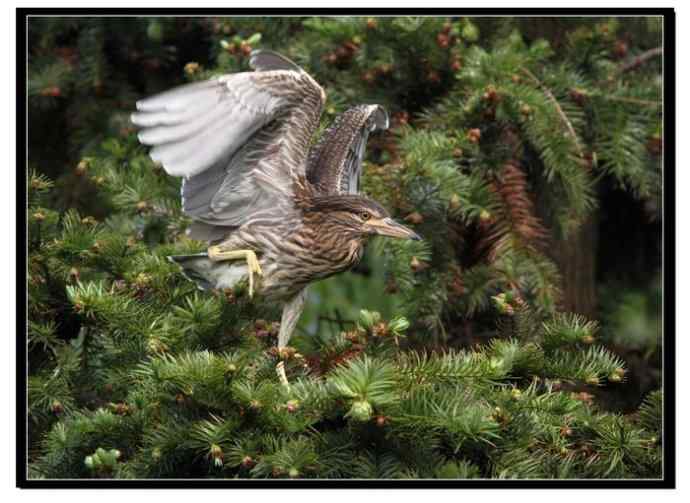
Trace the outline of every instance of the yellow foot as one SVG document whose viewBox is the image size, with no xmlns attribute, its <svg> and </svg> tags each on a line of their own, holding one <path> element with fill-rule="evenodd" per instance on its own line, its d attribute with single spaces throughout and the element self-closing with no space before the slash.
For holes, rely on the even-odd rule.
<svg viewBox="0 0 690 503">
<path fill-rule="evenodd" d="M 280 382 L 289 390 L 290 386 L 287 379 L 284 367 L 284 361 L 283 363 L 282 361 L 277 364 L 276 369 Z"/>
<path fill-rule="evenodd" d="M 210 260 L 215 261 L 220 261 L 240 259 L 245 259 L 248 267 L 249 289 L 249 298 L 253 297 L 254 274 L 261 276 L 263 273 L 256 255 L 254 251 L 250 250 L 243 250 L 223 251 L 220 246 L 212 246 L 208 248 L 207 253 Z"/>
</svg>

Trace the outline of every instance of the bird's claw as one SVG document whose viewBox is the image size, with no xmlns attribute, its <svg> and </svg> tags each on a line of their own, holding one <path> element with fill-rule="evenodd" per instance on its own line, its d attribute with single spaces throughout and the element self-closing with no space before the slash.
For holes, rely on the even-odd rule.
<svg viewBox="0 0 690 503">
<path fill-rule="evenodd" d="M 277 364 L 276 369 L 280 382 L 289 390 L 290 386 L 286 376 L 284 362 L 282 361 Z"/>
<path fill-rule="evenodd" d="M 262 277 L 263 273 L 255 253 L 252 251 L 247 251 L 246 258 L 248 268 L 249 288 L 249 297 L 252 299 L 253 295 L 254 273 Z"/>
<path fill-rule="evenodd" d="M 219 246 L 212 246 L 208 247 L 207 252 L 208 258 L 212 261 L 216 262 L 224 260 L 224 252 L 222 252 Z"/>
<path fill-rule="evenodd" d="M 244 258 L 247 262 L 249 286 L 249 298 L 253 297 L 254 283 L 254 273 L 262 277 L 263 273 L 256 254 L 253 250 L 243 250 L 223 251 L 220 246 L 215 245 L 208 248 L 207 251 L 208 257 L 213 261 L 231 260 L 234 259 Z"/>
</svg>

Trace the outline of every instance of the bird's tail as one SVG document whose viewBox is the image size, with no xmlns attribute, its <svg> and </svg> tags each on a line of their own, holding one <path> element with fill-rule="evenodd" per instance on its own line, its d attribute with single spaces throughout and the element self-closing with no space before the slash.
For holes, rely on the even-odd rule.
<svg viewBox="0 0 690 503">
<path fill-rule="evenodd" d="M 207 253 L 197 253 L 199 254 L 169 256 L 168 260 L 181 266 L 184 275 L 190 280 L 196 283 L 201 290 L 232 288 L 241 281 L 247 278 L 248 270 L 246 263 L 242 261 L 213 261 L 209 259 Z"/>
</svg>

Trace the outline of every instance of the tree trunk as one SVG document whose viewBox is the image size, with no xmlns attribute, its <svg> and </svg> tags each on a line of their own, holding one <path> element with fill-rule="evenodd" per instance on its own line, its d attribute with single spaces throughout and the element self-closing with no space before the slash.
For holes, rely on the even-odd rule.
<svg viewBox="0 0 690 503">
<path fill-rule="evenodd" d="M 555 261 L 562 276 L 562 285 L 563 295 L 561 305 L 565 311 L 575 312 L 590 317 L 595 317 L 596 313 L 596 253 L 598 245 L 598 215 L 595 210 L 582 224 L 577 231 L 572 232 L 567 239 L 561 239 L 553 238 L 550 249 L 551 258 Z"/>
</svg>

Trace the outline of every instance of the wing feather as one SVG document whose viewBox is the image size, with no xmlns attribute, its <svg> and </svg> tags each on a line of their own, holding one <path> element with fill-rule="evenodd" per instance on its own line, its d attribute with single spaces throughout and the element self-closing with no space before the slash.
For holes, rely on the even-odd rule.
<svg viewBox="0 0 690 503">
<path fill-rule="evenodd" d="M 169 112 L 186 108 L 186 104 L 192 101 L 197 94 L 205 94 L 207 90 L 216 88 L 216 83 L 212 80 L 207 81 L 198 82 L 181 86 L 145 99 L 137 102 L 137 110 L 141 112 L 149 112 L 164 111 Z"/>
<path fill-rule="evenodd" d="M 326 94 L 315 81 L 294 63 L 275 53 L 259 50 L 251 55 L 250 64 L 257 71 L 226 75 L 204 82 L 189 84 L 140 101 L 131 119 L 134 124 L 141 127 L 139 138 L 142 144 L 153 146 L 149 155 L 171 175 L 183 177 L 182 192 L 183 211 L 202 224 L 227 228 L 240 225 L 255 213 L 272 209 L 286 211 L 292 206 L 294 178 L 305 175 L 306 146 L 317 125 Z M 196 234 L 209 236 L 218 234 L 200 225 Z"/>
<path fill-rule="evenodd" d="M 256 51 L 251 54 L 249 63 L 251 67 L 258 71 L 283 70 L 301 71 L 301 68 L 295 63 L 284 56 L 269 50 L 263 50 L 259 51 Z"/>
<path fill-rule="evenodd" d="M 374 130 L 388 129 L 388 117 L 384 109 L 377 105 L 361 105 L 350 109 L 337 117 L 333 123 L 323 134 L 320 141 L 311 148 L 307 170 L 307 179 L 323 193 L 354 194 L 359 193 L 359 187 L 363 161 L 369 134 Z"/>
<path fill-rule="evenodd" d="M 140 101 L 137 106 L 139 110 L 154 112 L 158 121 L 168 124 L 145 128 L 139 134 L 139 139 L 143 144 L 153 146 L 150 154 L 153 160 L 162 164 L 167 173 L 176 176 L 193 176 L 207 169 L 217 162 L 230 156 L 258 130 L 275 117 L 282 113 L 290 104 L 289 97 L 271 90 L 271 83 L 282 82 L 282 75 L 275 71 L 270 80 L 264 73 L 260 82 L 255 73 L 241 73 L 221 77 L 209 83 L 191 84 L 180 89 Z M 133 114 L 132 123 L 142 126 L 149 121 L 145 114 Z M 184 121 L 175 122 L 175 117 L 184 116 Z"/>
</svg>

